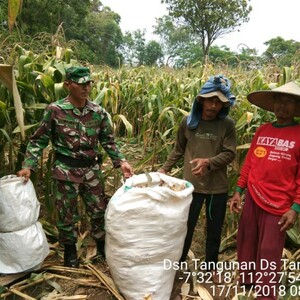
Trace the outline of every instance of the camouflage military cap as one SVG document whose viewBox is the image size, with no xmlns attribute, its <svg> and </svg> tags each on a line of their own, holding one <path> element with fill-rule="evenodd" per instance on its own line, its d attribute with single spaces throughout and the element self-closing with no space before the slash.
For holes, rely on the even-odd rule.
<svg viewBox="0 0 300 300">
<path fill-rule="evenodd" d="M 89 68 L 76 66 L 72 66 L 72 67 L 66 69 L 66 79 L 69 80 L 70 80 L 79 84 L 84 84 L 88 82 L 93 81 L 91 77 Z"/>
</svg>

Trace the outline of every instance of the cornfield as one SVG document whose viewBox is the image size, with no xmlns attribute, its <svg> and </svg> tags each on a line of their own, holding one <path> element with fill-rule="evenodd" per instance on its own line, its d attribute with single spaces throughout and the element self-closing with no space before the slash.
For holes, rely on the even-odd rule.
<svg viewBox="0 0 300 300">
<path fill-rule="evenodd" d="M 157 171 L 173 148 L 176 134 L 181 118 L 189 113 L 193 100 L 208 77 L 215 74 L 223 74 L 231 80 L 233 94 L 237 96 L 236 105 L 231 109 L 230 116 L 235 120 L 238 139 L 238 155 L 228 170 L 230 186 L 229 194 L 233 193 L 239 171 L 254 133 L 258 126 L 273 119 L 274 115 L 251 105 L 246 98 L 249 93 L 256 90 L 268 89 L 277 84 L 282 84 L 291 80 L 300 81 L 300 65 L 279 69 L 272 65 L 253 70 L 241 65 L 233 69 L 226 66 L 203 65 L 199 64 L 180 70 L 165 68 L 147 67 L 111 69 L 103 67 L 89 65 L 94 82 L 90 96 L 92 100 L 105 108 L 110 114 L 115 130 L 116 138 L 121 149 L 134 168 L 135 173 Z M 13 61 L 13 74 L 21 100 L 16 104 L 14 92 L 6 85 L 0 83 L 0 175 L 15 174 L 21 167 L 24 151 L 29 138 L 39 124 L 46 105 L 65 96 L 66 92 L 63 88 L 63 81 L 66 67 L 80 63 L 72 58 L 72 52 L 67 49 L 58 48 L 50 55 L 37 55 L 16 44 L 8 61 Z M 57 235 L 55 228 L 49 225 L 55 217 L 49 162 L 48 157 L 51 153 L 51 146 L 45 150 L 40 162 L 40 167 L 33 181 L 38 188 L 39 199 L 44 208 L 42 223 L 48 234 Z M 220 252 L 234 247 L 239 216 L 227 213 Z M 120 171 L 112 169 L 109 159 L 104 154 L 103 161 L 103 172 L 108 196 L 112 195 L 121 184 Z M 300 259 L 300 240 L 298 222 L 288 233 L 289 248 L 285 249 L 284 257 L 293 262 Z M 181 177 L 182 163 L 172 170 L 171 176 Z M 0 65 L 0 71 L 2 82 L 7 65 Z M 222 256 L 223 260 L 234 259 L 235 253 L 230 257 Z M 19 119 L 20 112 L 24 119 L 24 125 Z"/>
</svg>

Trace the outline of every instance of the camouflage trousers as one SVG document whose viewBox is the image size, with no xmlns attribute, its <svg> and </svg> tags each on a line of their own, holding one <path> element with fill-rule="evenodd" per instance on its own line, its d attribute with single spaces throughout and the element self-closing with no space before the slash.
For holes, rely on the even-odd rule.
<svg viewBox="0 0 300 300">
<path fill-rule="evenodd" d="M 77 242 L 78 234 L 78 223 L 81 218 L 78 211 L 78 202 L 79 196 L 82 198 L 86 212 L 89 217 L 91 225 L 91 235 L 95 240 L 104 239 L 105 232 L 104 231 L 104 217 L 106 205 L 103 184 L 99 175 L 98 172 L 93 172 L 92 176 L 85 177 L 82 183 L 77 183 L 68 181 L 54 180 L 56 200 L 55 203 L 58 215 L 58 220 L 57 225 L 59 233 L 59 240 L 60 244 L 74 244 Z"/>
</svg>

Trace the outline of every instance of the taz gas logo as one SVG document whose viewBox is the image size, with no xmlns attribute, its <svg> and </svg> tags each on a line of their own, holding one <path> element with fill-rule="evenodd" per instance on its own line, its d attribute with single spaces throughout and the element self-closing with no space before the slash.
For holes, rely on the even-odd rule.
<svg viewBox="0 0 300 300">
<path fill-rule="evenodd" d="M 259 137 L 257 143 L 259 145 L 274 147 L 277 150 L 281 150 L 286 151 L 289 149 L 290 149 L 294 148 L 295 144 L 295 141 L 286 140 L 277 138 L 265 137 Z"/>
</svg>

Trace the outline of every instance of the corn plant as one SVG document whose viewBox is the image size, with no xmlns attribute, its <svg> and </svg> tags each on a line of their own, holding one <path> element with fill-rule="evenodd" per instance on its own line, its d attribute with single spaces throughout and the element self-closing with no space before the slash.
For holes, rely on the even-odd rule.
<svg viewBox="0 0 300 300">
<path fill-rule="evenodd" d="M 122 151 L 133 165 L 137 174 L 146 170 L 156 171 L 165 160 L 173 147 L 180 121 L 184 115 L 189 114 L 193 101 L 200 88 L 210 75 L 222 73 L 232 81 L 232 92 L 237 96 L 236 105 L 231 108 L 230 115 L 236 122 L 236 127 L 238 146 L 236 159 L 228 169 L 229 183 L 229 194 L 233 193 L 239 172 L 256 129 L 263 123 L 274 120 L 274 115 L 251 105 L 246 96 L 252 91 L 272 88 L 277 84 L 282 84 L 290 80 L 299 80 L 299 66 L 280 69 L 273 65 L 267 66 L 259 70 L 249 70 L 241 65 L 233 69 L 210 65 L 205 66 L 196 65 L 180 70 L 165 68 L 148 68 L 144 67 L 130 68 L 123 67 L 116 70 L 104 67 L 87 65 L 91 68 L 94 81 L 90 96 L 92 101 L 101 105 L 109 112 L 115 131 L 118 143 Z M 39 123 L 46 105 L 65 96 L 66 92 L 63 88 L 63 83 L 66 67 L 80 63 L 73 57 L 74 53 L 69 48 L 53 47 L 51 52 L 36 54 L 17 44 L 13 49 L 10 60 L 14 62 L 14 69 L 18 87 L 21 97 L 24 113 L 26 140 L 22 141 L 19 136 L 12 97 L 5 87 L 0 86 L 0 134 L 5 137 L 0 143 L 1 162 L 5 162 L 6 149 L 12 149 L 8 158 L 11 163 L 15 161 L 20 149 L 23 153 L 28 139 Z M 120 172 L 113 170 L 108 158 L 104 153 L 103 171 L 109 196 L 121 185 Z M 48 215 L 53 215 L 53 207 L 50 196 L 52 192 L 50 173 L 50 165 L 42 158 L 40 168 L 41 178 L 46 178 L 46 191 L 44 200 Z M 239 216 L 228 214 L 226 218 L 223 247 L 224 249 L 234 241 Z M 181 176 L 182 164 L 179 163 L 170 175 Z M 294 231 L 292 236 L 300 237 Z"/>
</svg>

